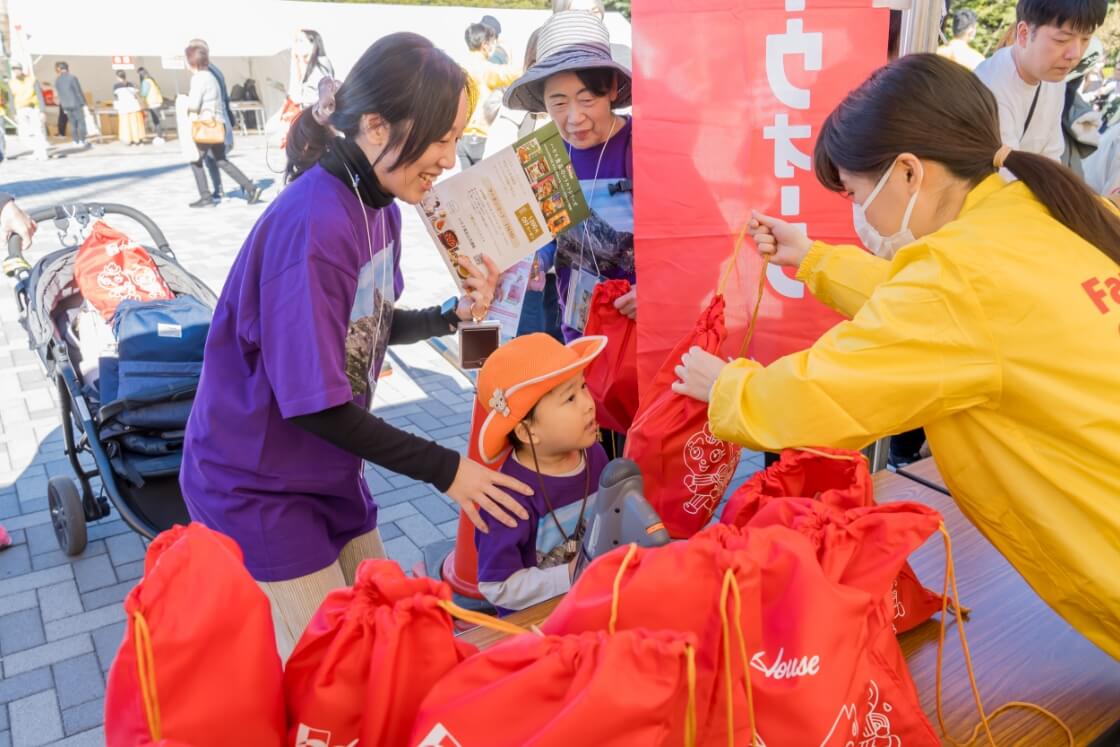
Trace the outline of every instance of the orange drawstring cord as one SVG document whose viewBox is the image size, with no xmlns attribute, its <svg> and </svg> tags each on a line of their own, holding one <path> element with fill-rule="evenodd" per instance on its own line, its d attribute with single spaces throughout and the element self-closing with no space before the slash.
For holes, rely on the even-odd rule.
<svg viewBox="0 0 1120 747">
<path fill-rule="evenodd" d="M 727 691 L 727 717 L 728 739 L 730 747 L 734 747 L 735 735 L 733 699 L 733 682 L 731 672 L 731 638 L 727 607 L 729 595 L 733 591 L 736 609 L 735 619 L 738 638 L 738 647 L 744 669 L 743 674 L 748 703 L 748 712 L 751 731 L 751 747 L 757 743 L 757 732 L 753 701 L 753 693 L 745 637 L 742 628 L 742 603 L 736 576 L 733 569 L 728 568 L 725 573 L 721 593 L 720 608 L 723 644 L 724 671 Z"/>
<path fill-rule="evenodd" d="M 769 263 L 769 258 L 765 258 L 760 274 L 755 304 L 749 322 L 744 340 L 740 348 L 738 358 L 744 358 L 754 333 L 765 288 L 767 270 Z M 731 273 L 735 268 L 750 225 L 750 218 L 744 224 L 735 241 L 732 255 L 727 267 L 723 274 L 717 287 L 717 295 L 724 295 Z"/>
<path fill-rule="evenodd" d="M 636 543 L 631 543 L 616 574 L 612 587 L 612 593 L 611 610 L 608 625 L 608 632 L 613 635 L 615 633 L 619 612 L 620 591 L 622 578 L 630 563 L 636 554 L 638 547 Z"/>
<path fill-rule="evenodd" d="M 684 737 L 685 747 L 695 747 L 697 743 L 698 720 L 697 709 L 697 672 L 694 647 L 686 643 L 685 651 L 688 698 L 685 720 L 685 733 Z M 621 583 L 624 575 L 630 564 L 637 553 L 638 547 L 637 543 L 631 543 L 616 573 L 612 586 L 612 595 L 610 616 L 608 623 L 608 634 L 615 635 L 619 613 Z"/>
<path fill-rule="evenodd" d="M 748 325 L 747 331 L 739 351 L 739 358 L 746 357 L 756 326 L 765 289 L 770 258 L 765 258 L 760 273 L 755 302 Z"/>
<path fill-rule="evenodd" d="M 1053 720 L 1065 732 L 1070 747 L 1074 747 L 1075 742 L 1071 730 L 1059 717 L 1043 707 L 1035 704 L 1018 701 L 1009 702 L 998 708 L 989 715 L 985 713 L 975 675 L 963 622 L 965 610 L 960 604 L 950 535 L 943 522 L 939 527 L 945 547 L 946 557 L 940 628 L 936 666 L 936 713 L 942 733 L 949 742 L 957 747 L 968 747 L 976 742 L 983 730 L 991 747 L 997 747 L 989 724 L 998 715 L 1013 708 L 1022 708 L 1036 711 Z M 981 721 L 975 726 L 967 742 L 961 743 L 950 736 L 944 722 L 942 703 L 942 678 L 943 656 L 949 607 L 950 587 L 952 592 L 953 610 L 955 616 L 970 685 Z"/>
<path fill-rule="evenodd" d="M 526 633 L 532 633 L 532 631 L 507 621 L 492 617 L 488 615 L 460 607 L 450 600 L 438 600 L 437 605 L 451 616 L 470 623 L 499 632 L 505 633 L 509 635 L 518 635 Z"/>
<path fill-rule="evenodd" d="M 688 697 L 685 726 L 685 747 L 696 747 L 698 726 L 697 701 L 697 670 L 695 656 L 695 648 L 691 645 L 686 645 L 685 649 L 688 692 Z"/>
<path fill-rule="evenodd" d="M 750 221 L 748 220 L 743 226 L 735 241 L 732 255 L 728 265 L 721 278 L 717 288 L 717 295 L 724 295 L 726 285 L 730 278 L 732 272 L 735 268 L 737 264 L 738 258 L 748 230 Z"/>
<path fill-rule="evenodd" d="M 152 649 L 150 630 L 141 611 L 135 611 L 132 618 L 138 673 L 142 700 L 151 738 L 154 743 L 162 740 L 162 728 L 154 666 L 154 655 Z"/>
</svg>

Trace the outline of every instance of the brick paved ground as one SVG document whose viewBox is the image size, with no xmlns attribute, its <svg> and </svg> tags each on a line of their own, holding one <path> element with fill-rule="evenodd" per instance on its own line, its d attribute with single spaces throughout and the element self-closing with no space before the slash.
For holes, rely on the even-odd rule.
<svg viewBox="0 0 1120 747">
<path fill-rule="evenodd" d="M 8 283 L 0 283 L 0 520 L 12 534 L 15 545 L 0 554 L 0 747 L 42 745 L 101 745 L 104 677 L 121 639 L 124 623 L 120 603 L 142 572 L 145 544 L 114 515 L 89 527 L 89 546 L 80 557 L 68 558 L 58 550 L 47 513 L 47 478 L 67 474 L 54 395 L 27 343 Z M 243 238 L 265 206 L 246 206 L 238 194 L 212 209 L 190 210 L 186 204 L 195 198 L 193 180 L 174 143 L 132 149 L 114 143 L 81 153 L 55 148 L 60 157 L 41 164 L 24 157 L 0 163 L 0 189 L 15 193 L 26 208 L 84 199 L 118 202 L 142 209 L 162 228 L 184 265 L 218 291 Z M 472 393 L 470 383 L 425 343 L 391 350 L 393 374 L 380 383 L 374 409 L 395 425 L 465 450 Z M 381 531 L 390 555 L 408 569 L 421 560 L 423 548 L 454 537 L 457 516 L 449 500 L 427 486 L 369 465 L 366 476 L 381 507 Z M 401 305 L 419 307 L 439 302 L 453 293 L 452 283 L 410 208 L 405 209 L 404 269 L 407 287 Z M 266 200 L 277 194 L 277 177 L 268 173 L 260 140 L 240 137 L 232 159 L 252 178 L 272 181 Z M 751 454 L 743 462 L 738 479 L 760 467 L 760 456 Z M 43 247 L 51 243 L 51 226 L 41 227 Z M 21 149 L 13 137 L 8 146 L 18 155 Z"/>
</svg>

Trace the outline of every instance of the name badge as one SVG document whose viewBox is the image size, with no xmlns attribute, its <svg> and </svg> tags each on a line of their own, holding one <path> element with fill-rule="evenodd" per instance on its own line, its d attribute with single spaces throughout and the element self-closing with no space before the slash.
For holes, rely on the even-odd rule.
<svg viewBox="0 0 1120 747">
<path fill-rule="evenodd" d="M 600 277 L 581 269 L 573 271 L 567 291 L 563 322 L 567 327 L 578 330 L 581 334 L 585 330 L 590 311 L 591 302 L 595 287 L 599 282 Z"/>
</svg>

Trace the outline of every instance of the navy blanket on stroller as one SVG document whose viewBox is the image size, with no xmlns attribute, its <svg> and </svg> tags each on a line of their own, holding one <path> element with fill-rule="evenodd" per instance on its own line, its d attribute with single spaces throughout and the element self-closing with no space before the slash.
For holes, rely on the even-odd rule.
<svg viewBox="0 0 1120 747">
<path fill-rule="evenodd" d="M 211 319 L 211 308 L 192 296 L 182 295 L 169 300 L 145 301 L 122 301 L 114 314 L 112 325 L 117 344 L 117 356 L 103 356 L 100 360 L 99 395 L 100 439 L 105 442 L 115 471 L 134 485 L 142 485 L 144 478 L 177 474 L 180 465 L 183 436 L 201 371 L 204 347 Z"/>
</svg>

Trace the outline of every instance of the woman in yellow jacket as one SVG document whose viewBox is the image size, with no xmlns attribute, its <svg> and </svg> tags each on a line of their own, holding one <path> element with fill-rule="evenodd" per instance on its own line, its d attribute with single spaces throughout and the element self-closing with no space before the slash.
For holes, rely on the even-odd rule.
<svg viewBox="0 0 1120 747">
<path fill-rule="evenodd" d="M 1120 219 L 1070 171 L 1042 157 L 1001 146 L 996 101 L 969 71 L 933 54 L 904 57 L 874 74 L 833 111 L 821 130 L 814 157 L 818 180 L 862 206 L 868 224 L 883 235 L 878 258 L 853 247 L 812 242 L 797 228 L 757 213 L 751 229 L 761 253 L 780 265 L 792 265 L 816 297 L 848 317 L 808 349 L 763 367 L 748 359 L 727 363 L 694 348 L 679 366 L 677 391 L 710 401 L 709 416 L 715 435 L 760 450 L 817 445 L 859 448 L 885 436 L 924 426 L 937 464 L 958 505 L 1049 605 L 1103 650 L 1120 657 Z M 997 173 L 1002 166 L 1019 178 L 1008 185 Z"/>
</svg>

